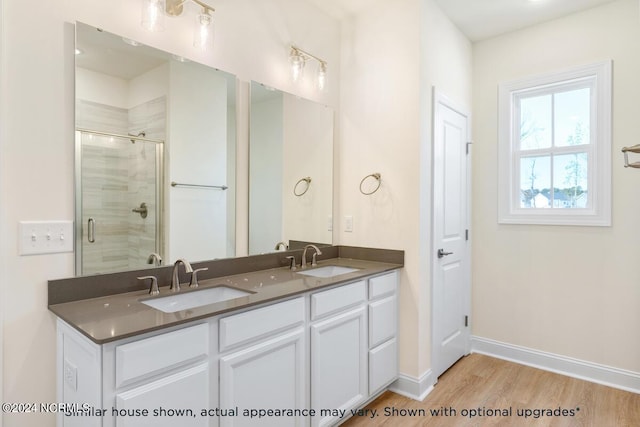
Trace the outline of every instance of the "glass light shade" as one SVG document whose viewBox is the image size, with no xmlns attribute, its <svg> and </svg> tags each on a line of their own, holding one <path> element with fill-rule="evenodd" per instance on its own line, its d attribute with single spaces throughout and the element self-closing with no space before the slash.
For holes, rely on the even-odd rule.
<svg viewBox="0 0 640 427">
<path fill-rule="evenodd" d="M 150 31 L 156 32 L 164 30 L 165 4 L 165 0 L 142 0 L 141 23 L 142 27 Z"/>
<path fill-rule="evenodd" d="M 325 89 L 327 81 L 327 72 L 326 65 L 322 62 L 319 66 L 318 70 L 317 79 L 317 86 L 320 91 L 322 91 Z"/>
<path fill-rule="evenodd" d="M 214 34 L 213 27 L 213 21 L 212 16 L 207 13 L 201 13 L 196 16 L 196 23 L 194 29 L 194 47 L 195 47 L 204 51 L 210 49 L 213 45 L 213 38 Z"/>
<path fill-rule="evenodd" d="M 292 50 L 290 57 L 292 77 L 293 81 L 296 82 L 302 78 L 302 76 L 305 64 L 305 58 L 300 54 Z"/>
</svg>

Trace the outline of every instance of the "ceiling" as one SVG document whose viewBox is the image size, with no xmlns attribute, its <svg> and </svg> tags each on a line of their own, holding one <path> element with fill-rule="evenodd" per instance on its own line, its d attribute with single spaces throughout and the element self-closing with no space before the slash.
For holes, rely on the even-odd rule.
<svg viewBox="0 0 640 427">
<path fill-rule="evenodd" d="M 462 32 L 472 41 L 478 41 L 543 22 L 601 5 L 615 0 L 462 0 L 436 0 L 442 9 Z M 369 0 L 308 0 L 327 13 L 339 19 L 356 14 L 366 8 L 371 8 L 373 1 Z"/>
<path fill-rule="evenodd" d="M 76 65 L 80 67 L 123 79 L 127 81 L 168 61 L 167 55 L 154 49 L 142 45 L 137 47 L 126 43 L 126 39 L 81 23 L 76 24 L 76 47 L 81 50 L 82 54 L 76 55 Z"/>
</svg>

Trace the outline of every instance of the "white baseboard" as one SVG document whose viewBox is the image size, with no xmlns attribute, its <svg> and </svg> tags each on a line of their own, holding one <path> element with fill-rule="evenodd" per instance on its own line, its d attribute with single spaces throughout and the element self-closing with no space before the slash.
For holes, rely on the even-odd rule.
<svg viewBox="0 0 640 427">
<path fill-rule="evenodd" d="M 398 378 L 388 389 L 396 393 L 414 400 L 423 401 L 433 389 L 434 384 L 434 380 L 432 377 L 432 371 L 429 370 L 419 378 L 412 377 L 401 373 Z"/>
<path fill-rule="evenodd" d="M 620 369 L 581 360 L 497 341 L 481 337 L 473 336 L 471 340 L 471 353 L 478 353 L 549 371 L 568 376 L 608 386 L 640 394 L 640 373 Z"/>
</svg>

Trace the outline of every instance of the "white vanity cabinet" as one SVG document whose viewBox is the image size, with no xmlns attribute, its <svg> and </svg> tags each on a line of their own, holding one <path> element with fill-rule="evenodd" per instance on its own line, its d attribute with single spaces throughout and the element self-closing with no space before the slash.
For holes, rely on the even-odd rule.
<svg viewBox="0 0 640 427">
<path fill-rule="evenodd" d="M 177 426 L 218 427 L 269 426 L 314 427 L 334 425 L 380 393 L 397 378 L 397 270 L 281 300 L 99 345 L 93 342 L 63 321 L 58 319 L 58 401 L 68 403 L 85 404 L 104 411 L 102 415 L 68 416 L 58 413 L 58 427 L 102 427 Z M 316 416 L 269 416 L 253 419 L 242 415 L 244 410 L 316 410 Z M 237 416 L 230 416 L 228 410 L 239 410 Z M 228 415 L 219 417 L 216 409 Z M 209 410 L 209 414 L 201 416 L 203 410 Z"/>
<path fill-rule="evenodd" d="M 307 360 L 305 325 L 305 297 L 300 297 L 295 299 L 219 319 L 220 321 L 220 408 L 238 408 L 242 411 L 247 410 L 258 410 L 303 409 L 307 408 Z M 278 416 L 260 418 L 238 417 L 220 417 L 220 427 L 231 427 L 259 425 L 276 427 L 285 426 L 300 427 L 308 425 L 308 419 L 304 417 Z"/>
<path fill-rule="evenodd" d="M 312 427 L 330 425 L 339 420 L 338 411 L 348 411 L 364 401 L 367 396 L 367 362 L 366 281 L 360 281 L 355 283 L 316 293 L 311 295 L 311 324 L 310 328 L 311 342 L 311 391 L 312 407 L 319 414 L 312 418 Z M 331 410 L 323 415 L 321 410 Z"/>
<path fill-rule="evenodd" d="M 59 381 L 59 392 L 62 402 L 85 403 L 105 411 L 101 417 L 59 415 L 58 426 L 95 426 L 114 427 L 173 426 L 177 425 L 199 427 L 217 426 L 217 418 L 201 417 L 200 410 L 217 406 L 217 383 L 211 379 L 217 377 L 217 369 L 210 356 L 216 353 L 215 330 L 216 320 L 209 321 L 167 332 L 120 340 L 100 346 L 89 341 L 60 320 L 58 326 L 58 340 L 63 343 L 59 358 L 62 365 Z"/>
</svg>

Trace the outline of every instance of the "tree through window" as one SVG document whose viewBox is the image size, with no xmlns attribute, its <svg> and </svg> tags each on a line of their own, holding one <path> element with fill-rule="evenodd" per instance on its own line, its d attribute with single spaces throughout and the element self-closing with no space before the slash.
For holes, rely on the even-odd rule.
<svg viewBox="0 0 640 427">
<path fill-rule="evenodd" d="M 607 62 L 559 73 L 500 84 L 500 182 L 502 193 L 500 208 L 500 223 L 525 223 L 607 225 L 610 221 L 610 172 L 610 73 L 611 63 Z"/>
</svg>

